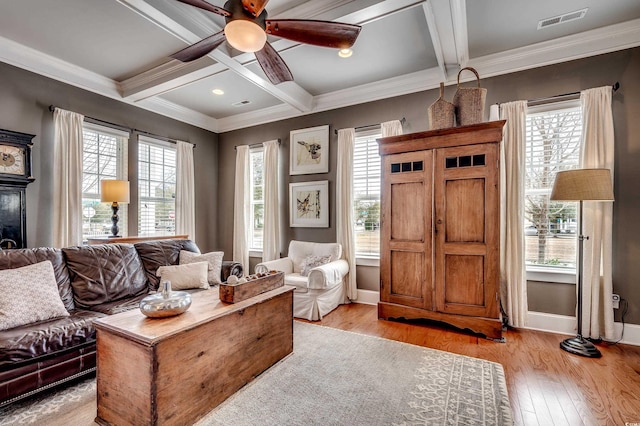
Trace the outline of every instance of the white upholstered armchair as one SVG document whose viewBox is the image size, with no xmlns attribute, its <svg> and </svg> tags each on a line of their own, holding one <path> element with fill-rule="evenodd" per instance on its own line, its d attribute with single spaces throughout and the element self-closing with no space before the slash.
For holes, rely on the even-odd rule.
<svg viewBox="0 0 640 426">
<path fill-rule="evenodd" d="M 287 257 L 257 264 L 255 268 L 256 273 L 272 270 L 282 271 L 285 275 L 284 280 L 286 285 L 295 286 L 294 297 L 294 316 L 310 320 L 320 320 L 325 315 L 334 309 L 345 300 L 344 277 L 349 271 L 349 263 L 342 258 L 342 246 L 337 243 L 320 243 L 306 242 L 291 240 Z"/>
</svg>

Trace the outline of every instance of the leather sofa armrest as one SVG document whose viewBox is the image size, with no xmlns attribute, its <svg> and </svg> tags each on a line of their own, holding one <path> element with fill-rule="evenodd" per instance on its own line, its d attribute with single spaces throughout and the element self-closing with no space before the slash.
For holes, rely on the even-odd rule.
<svg viewBox="0 0 640 426">
<path fill-rule="evenodd" d="M 255 268 L 256 273 L 262 273 L 266 272 L 270 270 L 275 270 L 284 272 L 286 274 L 284 275 L 293 273 L 293 263 L 291 259 L 287 257 L 278 259 L 257 264 Z"/>
<path fill-rule="evenodd" d="M 221 282 L 226 282 L 228 278 L 232 275 L 234 275 L 240 278 L 243 276 L 244 272 L 242 264 L 238 262 L 234 261 L 223 261 L 221 271 Z"/>
<path fill-rule="evenodd" d="M 311 269 L 308 278 L 308 289 L 328 289 L 333 287 L 341 282 L 346 274 L 349 272 L 349 265 L 347 261 L 343 259 L 339 259 Z"/>
</svg>

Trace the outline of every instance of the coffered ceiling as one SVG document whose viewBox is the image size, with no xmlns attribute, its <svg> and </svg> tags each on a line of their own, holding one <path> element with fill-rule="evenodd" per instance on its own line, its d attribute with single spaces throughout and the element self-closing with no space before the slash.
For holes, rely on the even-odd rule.
<svg viewBox="0 0 640 426">
<path fill-rule="evenodd" d="M 442 81 L 454 85 L 460 67 L 474 66 L 483 78 L 632 47 L 640 45 L 640 1 L 636 0 L 465 0 L 269 0 L 267 7 L 269 18 L 328 20 L 362 25 L 362 29 L 350 58 L 339 58 L 337 50 L 301 44 L 272 36 L 268 39 L 290 68 L 295 81 L 272 85 L 256 61 L 254 54 L 238 52 L 224 43 L 205 57 L 187 64 L 168 57 L 185 47 L 221 30 L 226 22 L 222 17 L 174 0 L 22 0 L 0 2 L 0 60 L 43 75 L 216 132 L 222 132 L 297 116 L 434 88 Z M 566 22 L 538 29 L 539 21 L 563 15 Z M 212 4 L 222 7 L 225 0 L 208 0 Z M 225 95 L 213 95 L 212 89 L 222 89 Z"/>
</svg>

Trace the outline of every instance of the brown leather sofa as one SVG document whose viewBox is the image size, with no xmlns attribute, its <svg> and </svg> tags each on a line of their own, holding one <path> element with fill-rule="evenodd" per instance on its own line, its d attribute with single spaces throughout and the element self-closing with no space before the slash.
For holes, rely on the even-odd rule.
<svg viewBox="0 0 640 426">
<path fill-rule="evenodd" d="M 128 244 L 107 244 L 71 247 L 62 249 L 38 248 L 0 251 L 0 269 L 12 269 L 48 260 L 52 263 L 61 299 L 70 316 L 25 325 L 0 332 L 0 407 L 46 389 L 94 372 L 96 367 L 96 332 L 93 326 L 93 321 L 104 316 L 137 308 L 140 300 L 150 292 L 158 289 L 159 279 L 155 274 L 159 266 L 178 264 L 180 250 L 200 252 L 195 243 L 189 240 L 162 240 Z M 243 276 L 242 264 L 225 260 L 222 267 L 221 280 L 225 282 L 229 275 Z"/>
</svg>

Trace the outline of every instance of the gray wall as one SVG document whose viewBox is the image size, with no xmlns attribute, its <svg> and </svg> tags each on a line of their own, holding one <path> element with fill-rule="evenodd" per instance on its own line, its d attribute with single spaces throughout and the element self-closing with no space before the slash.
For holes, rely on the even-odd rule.
<svg viewBox="0 0 640 426">
<path fill-rule="evenodd" d="M 640 226 L 635 218 L 640 217 L 640 198 L 637 193 L 640 179 L 640 86 L 640 47 L 623 51 L 482 80 L 482 86 L 488 89 L 486 108 L 491 104 L 523 99 L 537 99 L 620 82 L 621 88 L 613 97 L 616 143 L 614 225 L 614 291 L 629 302 L 629 310 L 625 321 L 640 325 L 640 293 L 637 282 L 640 272 Z M 329 229 L 288 228 L 288 184 L 293 181 L 330 180 L 330 204 L 334 204 L 336 165 L 336 136 L 333 129 L 361 126 L 404 117 L 408 120 L 403 128 L 406 133 L 428 130 L 427 107 L 439 97 L 436 89 L 428 91 L 272 123 L 226 133 L 220 135 L 220 200 L 225 202 L 233 200 L 235 145 L 259 143 L 271 139 L 281 138 L 282 226 L 282 252 L 286 254 L 289 239 L 297 239 L 321 242 L 335 241 L 335 210 L 332 206 Z M 330 171 L 326 174 L 289 176 L 289 130 L 330 124 Z M 568 315 L 573 314 L 575 303 L 575 285 L 529 282 L 530 310 Z M 220 241 L 225 252 L 232 251 L 233 214 L 232 207 L 219 211 L 218 226 Z M 377 290 L 377 268 L 358 267 L 358 288 Z M 456 88 L 452 86 L 446 89 L 446 98 L 451 100 Z"/>
<path fill-rule="evenodd" d="M 141 130 L 165 137 L 187 141 L 197 145 L 195 153 L 196 189 L 196 210 L 197 233 L 195 240 L 202 250 L 219 250 L 216 225 L 217 221 L 218 177 L 217 173 L 218 155 L 217 134 L 114 100 L 5 64 L 0 63 L 0 128 L 36 135 L 33 148 L 33 174 L 36 180 L 27 187 L 27 242 L 30 247 L 52 245 L 52 202 L 54 169 L 52 164 L 54 132 L 53 127 L 53 115 L 48 109 L 50 104 L 98 119 Z M 137 235 L 137 136 L 133 133 L 129 145 L 129 172 L 132 190 L 129 214 L 129 235 Z"/>
</svg>

